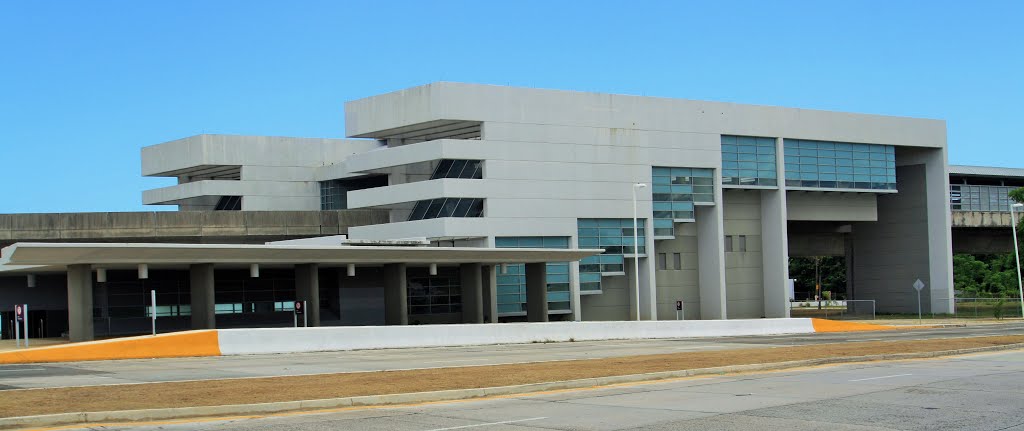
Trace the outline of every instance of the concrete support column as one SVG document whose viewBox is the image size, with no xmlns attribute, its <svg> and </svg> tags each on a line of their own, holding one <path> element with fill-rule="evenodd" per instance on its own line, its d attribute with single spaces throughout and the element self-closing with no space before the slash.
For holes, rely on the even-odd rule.
<svg viewBox="0 0 1024 431">
<path fill-rule="evenodd" d="M 100 309 L 100 318 L 105 319 L 109 318 L 109 295 L 106 283 L 102 283 L 96 282 L 93 290 L 94 294 L 94 308 Z"/>
<path fill-rule="evenodd" d="M 845 234 L 844 237 L 845 261 L 846 267 L 846 289 L 847 299 L 855 300 L 859 299 L 855 286 L 856 286 L 855 277 L 856 273 L 855 268 L 855 254 L 854 243 L 851 234 Z"/>
<path fill-rule="evenodd" d="M 93 283 L 91 265 L 69 265 L 67 269 L 68 307 L 69 341 L 74 342 L 89 341 L 94 340 L 93 309 Z"/>
<path fill-rule="evenodd" d="M 917 313 L 917 295 L 911 285 L 920 278 L 927 286 L 921 293 L 923 313 L 952 313 L 954 309 L 954 297 L 952 276 L 952 251 L 948 202 L 948 176 L 945 150 L 941 148 L 924 148 L 908 149 L 900 148 L 897 152 L 897 194 L 882 194 L 877 197 L 877 221 L 853 224 L 853 283 L 858 300 L 876 299 L 876 311 L 886 313 Z"/>
<path fill-rule="evenodd" d="M 785 191 L 779 190 L 761 190 L 761 222 L 764 317 L 769 318 L 789 318 L 789 300 L 786 286 L 789 278 L 788 265 L 788 230 Z"/>
<path fill-rule="evenodd" d="M 582 321 L 581 300 L 581 289 L 579 275 L 579 261 L 572 261 L 570 265 L 571 284 L 570 285 L 570 304 L 572 311 L 572 321 Z"/>
<path fill-rule="evenodd" d="M 695 206 L 695 213 L 697 233 L 698 264 L 701 319 L 707 320 L 727 318 L 726 309 L 726 295 L 725 272 L 723 204 L 720 188 L 716 187 L 716 199 L 718 203 L 714 206 Z M 719 174 L 716 173 L 716 181 L 720 184 Z"/>
<path fill-rule="evenodd" d="M 527 302 L 527 320 L 530 322 L 548 322 L 548 311 L 546 273 L 546 263 L 541 262 L 539 263 L 527 263 L 525 267 Z"/>
<path fill-rule="evenodd" d="M 407 284 L 407 268 L 405 263 L 396 263 L 394 264 L 388 264 L 384 266 L 385 300 L 385 325 L 408 325 Z"/>
<path fill-rule="evenodd" d="M 484 323 L 498 323 L 497 294 L 497 282 L 496 280 L 498 268 L 493 265 L 484 265 L 482 268 L 482 280 L 483 284 L 482 289 L 482 300 L 484 312 Z"/>
<path fill-rule="evenodd" d="M 300 264 L 295 266 L 295 277 L 296 299 L 300 301 L 306 301 L 306 319 L 310 327 L 316 327 L 320 326 L 320 315 L 319 274 L 319 268 L 317 264 Z"/>
<path fill-rule="evenodd" d="M 460 284 L 461 290 L 463 323 L 484 323 L 484 318 L 485 312 L 484 308 L 483 295 L 482 265 L 478 263 L 465 263 L 460 265 Z"/>
<path fill-rule="evenodd" d="M 212 329 L 216 328 L 215 317 L 215 291 L 214 264 L 194 264 L 189 266 L 190 276 L 191 318 L 192 329 Z"/>
<path fill-rule="evenodd" d="M 928 185 L 926 195 L 928 234 L 928 247 L 929 275 L 931 282 L 927 287 L 930 291 L 930 309 L 932 313 L 947 313 L 951 314 L 955 312 L 955 298 L 952 263 L 953 255 L 952 251 L 951 214 L 949 203 L 949 176 L 947 151 L 943 148 L 924 152 L 921 157 L 925 165 L 925 174 Z"/>
<path fill-rule="evenodd" d="M 646 219 L 644 228 L 646 241 L 646 257 L 641 257 L 640 262 L 640 267 L 638 272 L 640 277 L 640 320 L 658 320 L 657 311 L 657 295 L 655 271 L 656 271 L 655 262 L 656 253 L 654 240 L 652 219 Z"/>
</svg>

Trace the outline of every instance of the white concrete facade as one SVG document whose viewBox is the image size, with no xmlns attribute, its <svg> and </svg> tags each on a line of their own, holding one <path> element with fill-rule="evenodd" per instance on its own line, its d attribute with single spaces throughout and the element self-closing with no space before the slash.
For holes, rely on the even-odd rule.
<svg viewBox="0 0 1024 431">
<path fill-rule="evenodd" d="M 240 209 L 252 211 L 299 210 L 320 210 L 320 187 L 316 177 L 317 168 L 343 161 L 350 155 L 381 147 L 376 141 L 335 139 L 218 135 L 204 134 L 142 148 L 142 172 L 144 176 L 177 177 L 179 185 L 143 191 L 143 204 L 178 205 L 181 210 L 214 210 L 222 197 L 240 197 Z"/>
<path fill-rule="evenodd" d="M 876 299 L 880 310 L 904 311 L 913 280 L 920 278 L 930 286 L 926 312 L 951 313 L 953 305 L 946 154 L 946 127 L 944 121 L 672 99 L 440 82 L 346 103 L 346 134 L 356 140 L 290 140 L 278 138 L 199 136 L 143 149 L 143 173 L 181 177 L 208 166 L 238 166 L 240 180 L 222 180 L 192 176 L 177 186 L 145 192 L 145 202 L 200 205 L 204 196 L 244 195 L 241 209 L 319 209 L 319 181 L 387 174 L 387 186 L 348 191 L 347 208 L 390 208 L 391 223 L 351 228 L 350 237 L 362 239 L 426 238 L 438 242 L 493 246 L 500 237 L 565 237 L 570 248 L 579 248 L 579 219 L 632 219 L 632 185 L 649 184 L 638 192 L 638 216 L 645 221 L 646 254 L 641 256 L 639 272 L 627 256 L 623 271 L 602 277 L 600 292 L 582 292 L 578 264 L 571 265 L 573 320 L 675 320 L 675 301 L 683 300 L 686 319 L 788 317 L 788 224 L 795 221 L 839 223 L 851 232 L 853 291 L 858 299 Z M 786 138 L 895 146 L 897 191 L 786 187 L 784 145 Z M 655 238 L 653 230 L 652 167 L 700 168 L 714 171 L 714 204 L 697 205 L 693 222 L 675 223 L 675 238 Z M 722 139 L 724 135 L 773 138 L 776 143 L 777 186 L 722 186 Z M 416 202 L 446 198 L 483 199 L 481 217 L 408 219 Z M 480 160 L 483 168 L 479 178 L 430 178 L 441 160 Z M 725 239 L 742 237 L 743 250 L 727 249 Z M 636 276 L 641 282 L 638 307 L 633 286 Z M 659 268 L 663 254 L 672 268 Z"/>
</svg>

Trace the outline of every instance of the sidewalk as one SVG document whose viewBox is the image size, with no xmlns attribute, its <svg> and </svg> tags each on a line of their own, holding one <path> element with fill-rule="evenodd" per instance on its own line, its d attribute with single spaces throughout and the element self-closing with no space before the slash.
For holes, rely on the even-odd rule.
<svg viewBox="0 0 1024 431">
<path fill-rule="evenodd" d="M 68 340 L 61 338 L 44 338 L 40 339 L 29 339 L 29 347 L 41 347 L 68 343 Z M 0 352 L 18 350 L 16 340 L 12 339 L 4 339 L 0 341 Z M 23 339 L 21 343 L 25 343 Z"/>
</svg>

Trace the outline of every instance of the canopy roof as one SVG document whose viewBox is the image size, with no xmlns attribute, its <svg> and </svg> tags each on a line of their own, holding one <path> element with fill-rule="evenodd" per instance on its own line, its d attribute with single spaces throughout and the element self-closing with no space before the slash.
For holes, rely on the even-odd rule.
<svg viewBox="0 0 1024 431">
<path fill-rule="evenodd" d="M 87 264 L 109 268 L 130 267 L 140 264 L 171 267 L 200 263 L 222 264 L 227 266 L 255 264 L 286 265 L 315 263 L 327 266 L 337 266 L 349 264 L 377 265 L 390 263 L 431 264 L 480 263 L 485 264 L 555 262 L 577 261 L 583 258 L 602 253 L 601 249 L 492 248 L 458 247 L 349 246 L 196 244 L 142 243 L 16 243 L 0 250 L 0 272 L 64 271 L 68 265 Z"/>
</svg>

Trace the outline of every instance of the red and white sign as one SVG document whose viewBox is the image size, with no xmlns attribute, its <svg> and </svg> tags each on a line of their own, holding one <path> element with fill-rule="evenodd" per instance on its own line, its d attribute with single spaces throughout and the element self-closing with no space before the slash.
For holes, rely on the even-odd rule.
<svg viewBox="0 0 1024 431">
<path fill-rule="evenodd" d="M 16 321 L 19 322 L 25 320 L 24 311 L 24 305 L 18 303 L 15 307 L 16 317 Z"/>
<path fill-rule="evenodd" d="M 301 315 L 304 314 L 303 303 L 303 301 L 295 301 L 294 304 L 294 310 L 295 314 Z"/>
</svg>

